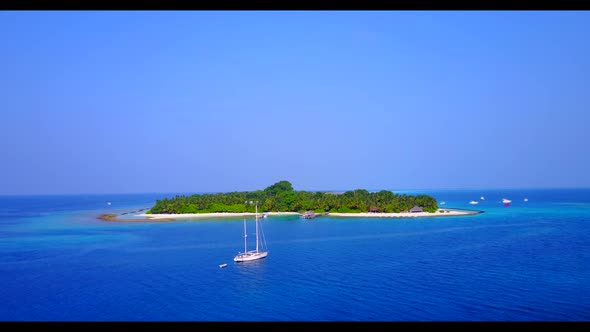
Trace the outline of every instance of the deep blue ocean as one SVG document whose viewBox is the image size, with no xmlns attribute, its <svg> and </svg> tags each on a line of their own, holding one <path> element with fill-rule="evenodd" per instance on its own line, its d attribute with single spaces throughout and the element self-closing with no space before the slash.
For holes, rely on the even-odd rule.
<svg viewBox="0 0 590 332">
<path fill-rule="evenodd" d="M 105 222 L 95 218 L 102 213 L 121 213 L 152 206 L 156 199 L 174 196 L 170 194 L 48 196 L 0 196 L 0 321 L 406 321 L 590 321 L 590 189 L 535 190 L 415 191 L 405 193 L 425 193 L 447 203 L 441 207 L 482 210 L 483 214 L 455 217 L 395 219 L 321 217 L 307 221 L 294 216 L 271 217 L 261 220 L 270 253 L 266 259 L 248 263 L 233 263 L 233 256 L 243 248 L 243 219 L 188 220 L 171 222 Z M 500 201 L 505 197 L 513 201 L 507 208 Z M 468 205 L 471 200 L 479 201 L 479 205 Z"/>
</svg>

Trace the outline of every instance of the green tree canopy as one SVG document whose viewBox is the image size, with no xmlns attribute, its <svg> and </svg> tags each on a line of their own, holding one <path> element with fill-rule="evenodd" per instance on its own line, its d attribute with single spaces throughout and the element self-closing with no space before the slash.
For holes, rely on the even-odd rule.
<svg viewBox="0 0 590 332">
<path fill-rule="evenodd" d="M 267 195 L 274 196 L 278 195 L 279 193 L 286 192 L 294 191 L 294 190 L 291 183 L 287 181 L 283 180 L 282 180 L 264 189 L 264 191 Z"/>
<path fill-rule="evenodd" d="M 373 193 L 363 189 L 357 189 L 339 194 L 318 192 L 294 191 L 290 182 L 282 180 L 262 190 L 247 192 L 236 192 L 182 196 L 177 196 L 171 199 L 166 198 L 157 201 L 155 205 L 150 209 L 149 213 L 199 213 L 222 212 L 255 212 L 255 206 L 246 202 L 258 201 L 259 212 L 270 211 L 295 212 L 311 210 L 320 211 L 348 212 L 353 213 L 373 211 L 378 212 L 394 212 L 407 211 L 415 206 L 421 206 L 426 212 L 435 212 L 438 208 L 436 200 L 432 197 L 427 195 L 419 195 L 415 196 L 394 194 L 393 192 L 385 190 Z"/>
</svg>

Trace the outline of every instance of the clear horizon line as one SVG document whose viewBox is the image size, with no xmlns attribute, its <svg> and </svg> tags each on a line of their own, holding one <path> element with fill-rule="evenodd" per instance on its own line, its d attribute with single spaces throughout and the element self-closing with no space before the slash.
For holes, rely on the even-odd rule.
<svg viewBox="0 0 590 332">
<path fill-rule="evenodd" d="M 581 186 L 579 187 L 500 187 L 478 188 L 433 188 L 411 189 L 367 189 L 363 188 L 347 189 L 315 190 L 303 190 L 293 189 L 296 191 L 321 192 L 339 192 L 352 191 L 362 189 L 372 192 L 373 191 L 388 190 L 393 192 L 402 191 L 457 191 L 480 190 L 565 190 L 590 189 L 590 186 Z M 0 193 L 0 197 L 15 196 L 70 196 L 93 195 L 127 195 L 170 194 L 207 194 L 252 191 L 257 191 L 255 190 L 234 190 L 230 191 L 178 191 L 156 192 L 122 192 L 118 193 L 114 192 L 94 193 L 85 192 L 81 193 L 24 193 L 20 194 Z"/>
</svg>

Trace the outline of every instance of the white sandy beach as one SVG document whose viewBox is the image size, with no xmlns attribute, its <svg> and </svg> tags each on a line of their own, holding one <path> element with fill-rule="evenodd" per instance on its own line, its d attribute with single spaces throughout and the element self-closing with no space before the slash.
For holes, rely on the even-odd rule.
<svg viewBox="0 0 590 332">
<path fill-rule="evenodd" d="M 412 213 L 408 212 L 396 213 L 329 213 L 330 216 L 347 217 L 363 217 L 386 218 L 401 218 L 424 217 L 436 217 L 453 216 L 468 215 L 477 214 L 480 212 L 476 211 L 457 210 L 449 209 L 444 209 L 444 211 L 450 211 L 442 213 L 440 209 L 436 213 L 422 212 L 418 212 Z"/>
<path fill-rule="evenodd" d="M 143 217 L 149 219 L 164 219 L 195 218 L 227 217 L 255 216 L 255 213 L 235 213 L 222 212 L 218 213 L 208 213 L 186 214 L 147 214 L 143 213 L 134 216 Z M 296 212 L 266 212 L 269 216 L 286 215 L 300 215 Z M 263 215 L 259 212 L 259 216 Z"/>
<path fill-rule="evenodd" d="M 455 216 L 476 214 L 480 212 L 474 211 L 443 209 L 450 212 L 443 212 L 440 210 L 435 213 L 421 212 L 411 213 L 407 212 L 403 213 L 329 213 L 329 216 L 344 217 L 361 217 L 384 218 L 401 218 L 424 217 L 432 217 Z M 143 217 L 147 219 L 177 219 L 181 218 L 185 219 L 200 218 L 223 217 L 231 217 L 252 216 L 256 213 L 210 213 L 188 214 L 147 214 L 143 213 L 135 216 L 139 217 Z M 292 215 L 300 215 L 296 212 L 266 212 L 269 216 Z"/>
</svg>

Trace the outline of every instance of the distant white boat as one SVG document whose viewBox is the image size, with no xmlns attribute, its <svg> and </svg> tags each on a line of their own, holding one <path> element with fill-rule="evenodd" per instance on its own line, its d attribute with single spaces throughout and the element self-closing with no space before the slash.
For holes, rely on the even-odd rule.
<svg viewBox="0 0 590 332">
<path fill-rule="evenodd" d="M 444 205 L 447 203 L 443 201 L 442 202 L 441 200 L 440 205 Z"/>
<path fill-rule="evenodd" d="M 502 203 L 507 204 L 511 203 L 512 201 L 508 199 L 504 198 L 502 199 Z"/>
<path fill-rule="evenodd" d="M 474 205 L 475 205 L 479 203 L 480 202 L 474 201 L 473 200 L 468 203 Z"/>
<path fill-rule="evenodd" d="M 111 206 L 109 205 L 113 204 L 111 202 L 107 202 L 107 205 Z"/>
<path fill-rule="evenodd" d="M 219 268 L 223 268 L 227 267 L 227 264 L 225 263 L 222 264 L 221 265 L 220 263 Z"/>
<path fill-rule="evenodd" d="M 485 200 L 485 199 L 482 195 L 480 198 L 481 200 Z"/>
<path fill-rule="evenodd" d="M 524 202 L 528 202 L 528 198 L 524 198 Z"/>
</svg>

